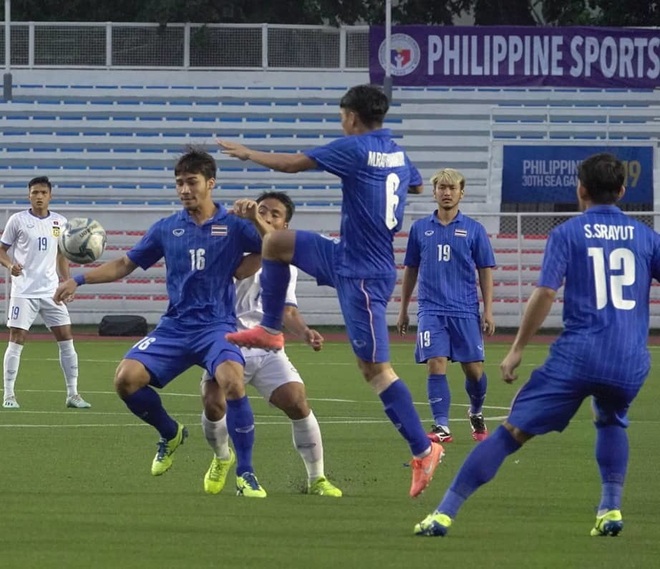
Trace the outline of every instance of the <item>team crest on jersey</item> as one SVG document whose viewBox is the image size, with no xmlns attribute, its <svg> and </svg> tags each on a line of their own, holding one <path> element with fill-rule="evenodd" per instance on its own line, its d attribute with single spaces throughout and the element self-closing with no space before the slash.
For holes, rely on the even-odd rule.
<svg viewBox="0 0 660 569">
<path fill-rule="evenodd" d="M 454 236 L 461 237 L 466 237 L 468 236 L 468 232 L 466 230 L 462 229 L 456 229 L 454 232 Z"/>
<path fill-rule="evenodd" d="M 59 237 L 61 232 L 61 228 L 59 226 L 58 222 L 54 221 L 52 227 L 52 233 L 53 237 L 57 238 Z"/>
<path fill-rule="evenodd" d="M 228 229 L 227 225 L 219 225 L 213 224 L 211 227 L 211 236 L 218 236 L 223 237 L 228 235 Z"/>
</svg>

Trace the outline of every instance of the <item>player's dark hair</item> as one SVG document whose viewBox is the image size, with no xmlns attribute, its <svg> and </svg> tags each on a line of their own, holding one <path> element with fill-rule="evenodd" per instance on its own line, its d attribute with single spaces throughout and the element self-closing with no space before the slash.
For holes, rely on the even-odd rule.
<svg viewBox="0 0 660 569">
<path fill-rule="evenodd" d="M 259 203 L 267 199 L 274 199 L 279 201 L 285 207 L 286 211 L 285 221 L 288 223 L 291 219 L 295 211 L 295 206 L 292 200 L 289 195 L 284 192 L 272 191 L 265 191 L 257 197 L 256 202 Z"/>
<path fill-rule="evenodd" d="M 625 169 L 623 163 L 613 155 L 609 153 L 600 153 L 591 156 L 580 163 L 578 170 L 578 177 L 582 185 L 586 190 L 593 202 L 599 204 L 614 204 L 618 199 L 620 190 L 624 183 L 625 179 Z"/>
<path fill-rule="evenodd" d="M 48 177 L 46 176 L 39 176 L 32 179 L 28 182 L 28 191 L 32 186 L 39 185 L 46 185 L 49 189 L 49 191 L 52 191 L 52 185 Z"/>
<path fill-rule="evenodd" d="M 369 128 L 373 129 L 381 126 L 390 106 L 387 97 L 379 86 L 373 85 L 359 85 L 350 88 L 342 98 L 339 107 L 355 112 L 358 116 L 363 124 Z"/>
<path fill-rule="evenodd" d="M 175 166 L 174 172 L 176 176 L 186 173 L 189 174 L 202 174 L 207 180 L 211 178 L 216 178 L 217 166 L 215 160 L 210 154 L 200 147 L 192 146 L 186 147 L 185 152 L 178 160 Z"/>
</svg>

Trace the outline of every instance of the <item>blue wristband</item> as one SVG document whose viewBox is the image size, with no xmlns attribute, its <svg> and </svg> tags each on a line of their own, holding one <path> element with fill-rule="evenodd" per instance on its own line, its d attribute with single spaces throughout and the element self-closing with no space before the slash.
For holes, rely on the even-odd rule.
<svg viewBox="0 0 660 569">
<path fill-rule="evenodd" d="M 77 284 L 79 286 L 85 284 L 85 276 L 82 274 L 81 274 L 74 276 L 73 279 Z"/>
</svg>

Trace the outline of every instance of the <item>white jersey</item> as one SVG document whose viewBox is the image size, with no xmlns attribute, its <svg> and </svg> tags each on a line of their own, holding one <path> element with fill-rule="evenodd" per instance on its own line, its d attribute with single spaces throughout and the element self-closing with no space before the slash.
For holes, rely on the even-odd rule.
<svg viewBox="0 0 660 569">
<path fill-rule="evenodd" d="M 65 217 L 52 211 L 45 218 L 40 218 L 31 213 L 29 209 L 11 215 L 5 227 L 0 240 L 4 245 L 10 247 L 9 253 L 14 262 L 23 266 L 23 271 L 20 276 L 11 278 L 12 283 L 11 294 L 12 298 L 41 298 L 52 297 L 58 285 L 59 279 L 56 268 L 56 261 L 58 249 L 58 239 L 67 221 Z"/>
<path fill-rule="evenodd" d="M 238 330 L 246 329 L 254 327 L 260 323 L 263 315 L 263 309 L 261 296 L 260 276 L 262 272 L 260 268 L 254 275 L 248 278 L 235 281 L 236 291 L 236 304 L 237 326 Z M 290 281 L 286 292 L 285 303 L 289 305 L 297 306 L 297 301 L 295 293 L 298 272 L 296 267 L 290 265 Z"/>
</svg>

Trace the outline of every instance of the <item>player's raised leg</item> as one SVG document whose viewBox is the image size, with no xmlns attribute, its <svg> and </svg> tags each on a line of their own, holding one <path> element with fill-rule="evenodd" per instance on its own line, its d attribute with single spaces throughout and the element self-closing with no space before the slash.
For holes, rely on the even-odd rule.
<svg viewBox="0 0 660 569">
<path fill-rule="evenodd" d="M 278 230 L 264 236 L 262 250 L 261 294 L 263 310 L 263 317 L 260 325 L 254 328 L 231 333 L 226 336 L 229 341 L 239 346 L 265 349 L 270 350 L 280 350 L 284 345 L 284 340 L 282 332 L 282 318 L 285 302 L 286 292 L 289 284 L 290 276 L 289 266 L 292 261 L 296 244 L 296 232 L 289 230 Z"/>
</svg>

